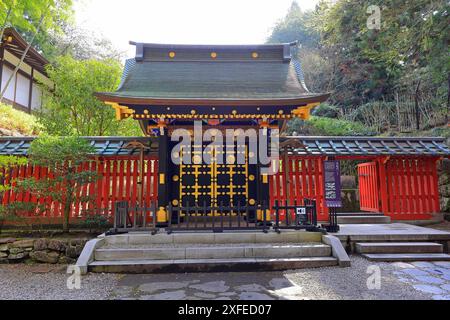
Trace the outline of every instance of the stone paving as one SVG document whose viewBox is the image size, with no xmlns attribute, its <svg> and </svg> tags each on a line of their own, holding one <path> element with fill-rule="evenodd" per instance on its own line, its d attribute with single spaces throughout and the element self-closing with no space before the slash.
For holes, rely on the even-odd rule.
<svg viewBox="0 0 450 320">
<path fill-rule="evenodd" d="M 108 299 L 173 300 L 304 300 L 329 299 L 377 299 L 400 300 L 406 299 L 417 300 L 450 300 L 450 262 L 426 263 L 422 262 L 406 263 L 373 263 L 359 256 L 352 256 L 352 268 L 326 268 L 294 270 L 283 272 L 223 273 L 150 274 L 144 275 L 122 275 Z M 371 290 L 367 288 L 368 266 L 380 266 L 381 274 L 381 290 Z"/>
<path fill-rule="evenodd" d="M 450 262 L 413 262 L 409 263 L 393 263 L 394 267 L 398 270 L 393 272 L 400 281 L 411 285 L 415 290 L 430 294 L 432 295 L 432 299 L 437 300 L 450 300 Z"/>
<path fill-rule="evenodd" d="M 284 278 L 273 278 L 262 275 L 258 273 L 200 273 L 196 274 L 171 274 L 149 275 L 127 275 L 122 278 L 110 297 L 116 299 L 163 300 L 272 300 L 281 298 L 280 293 L 276 290 L 284 290 L 288 289 L 293 294 L 301 294 L 301 288 L 290 282 Z"/>
</svg>

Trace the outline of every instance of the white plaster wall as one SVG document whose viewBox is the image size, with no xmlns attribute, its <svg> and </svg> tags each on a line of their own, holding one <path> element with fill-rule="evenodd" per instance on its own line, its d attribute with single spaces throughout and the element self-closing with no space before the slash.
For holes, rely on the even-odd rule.
<svg viewBox="0 0 450 320">
<path fill-rule="evenodd" d="M 36 84 L 34 83 L 33 82 L 31 107 L 33 110 L 38 109 L 41 107 L 42 91 L 40 87 Z"/>
<path fill-rule="evenodd" d="M 17 77 L 16 99 L 16 103 L 17 103 L 23 106 L 28 107 L 29 101 L 29 91 L 30 81 L 22 75 L 18 74 Z"/>
<path fill-rule="evenodd" d="M 1 91 L 3 91 L 9 78 L 13 72 L 13 70 L 5 66 L 3 66 L 2 80 L 1 87 Z M 13 101 L 14 101 L 14 96 L 15 80 L 15 76 L 10 83 L 5 93 L 5 98 L 10 100 Z"/>
</svg>

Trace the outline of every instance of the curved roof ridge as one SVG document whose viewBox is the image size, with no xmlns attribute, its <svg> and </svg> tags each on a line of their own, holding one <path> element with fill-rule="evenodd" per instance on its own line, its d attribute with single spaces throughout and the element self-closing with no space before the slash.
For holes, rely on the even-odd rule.
<svg viewBox="0 0 450 320">
<path fill-rule="evenodd" d="M 299 82 L 303 88 L 304 89 L 308 92 L 310 92 L 306 84 L 303 70 L 301 61 L 294 55 L 292 59 L 292 62 L 299 81 Z"/>
<path fill-rule="evenodd" d="M 123 86 L 126 80 L 131 69 L 132 68 L 136 65 L 136 61 L 135 58 L 129 58 L 131 59 L 126 59 L 124 68 L 120 83 L 117 90 L 120 90 Z"/>
</svg>

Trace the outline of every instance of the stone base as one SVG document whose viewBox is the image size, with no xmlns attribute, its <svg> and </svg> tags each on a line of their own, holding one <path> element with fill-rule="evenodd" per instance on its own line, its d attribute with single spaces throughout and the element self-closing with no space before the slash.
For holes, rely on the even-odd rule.
<svg viewBox="0 0 450 320">
<path fill-rule="evenodd" d="M 146 260 L 138 261 L 134 260 L 130 261 L 97 261 L 93 262 L 89 265 L 88 270 L 94 272 L 117 273 L 168 273 L 191 272 L 228 272 L 235 271 L 244 272 L 285 270 L 307 268 L 329 267 L 338 265 L 337 259 L 332 257 L 310 257 L 306 258 L 278 259 L 255 259 L 251 258 L 245 259 L 206 259 L 184 260 Z"/>
</svg>

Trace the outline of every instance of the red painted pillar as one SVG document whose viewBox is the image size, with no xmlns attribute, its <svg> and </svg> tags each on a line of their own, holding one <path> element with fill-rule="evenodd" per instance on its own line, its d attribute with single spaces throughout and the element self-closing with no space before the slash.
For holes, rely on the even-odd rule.
<svg viewBox="0 0 450 320">
<path fill-rule="evenodd" d="M 430 160 L 431 171 L 432 181 L 432 189 L 433 195 L 432 193 L 434 213 L 437 213 L 441 211 L 439 197 L 439 189 L 437 171 L 437 162 L 441 159 L 439 158 L 435 159 Z"/>
<path fill-rule="evenodd" d="M 380 210 L 383 214 L 388 215 L 389 213 L 388 190 L 387 185 L 386 164 L 387 160 L 388 162 L 388 158 L 381 158 L 377 159 L 379 178 L 380 197 L 381 203 L 381 210 Z M 379 206 L 379 210 L 380 208 L 380 204 L 378 204 Z"/>
</svg>

